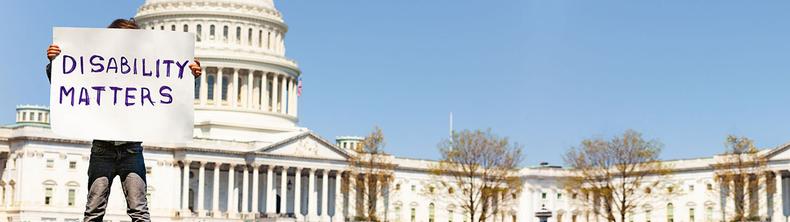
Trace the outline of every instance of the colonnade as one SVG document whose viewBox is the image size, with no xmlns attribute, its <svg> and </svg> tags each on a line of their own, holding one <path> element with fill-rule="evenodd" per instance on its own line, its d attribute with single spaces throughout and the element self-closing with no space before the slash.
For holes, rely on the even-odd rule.
<svg viewBox="0 0 790 222">
<path fill-rule="evenodd" d="M 349 189 L 350 196 L 341 191 L 341 187 L 348 186 L 348 173 L 341 169 L 327 169 L 279 165 L 225 163 L 201 161 L 180 160 L 180 164 L 176 164 L 181 170 L 181 193 L 181 216 L 190 215 L 200 217 L 229 218 L 240 218 L 244 219 L 264 217 L 280 217 L 301 219 L 305 218 L 310 221 L 345 221 L 345 212 L 351 211 L 351 217 L 354 213 L 350 206 L 356 206 L 354 199 L 349 197 L 356 197 L 355 189 Z M 189 192 L 196 187 L 190 185 L 190 174 L 197 166 L 197 175 L 192 175 L 192 179 L 197 178 L 197 192 Z M 211 192 L 211 204 L 209 209 L 205 200 L 206 192 Z M 207 168 L 213 171 L 211 183 L 206 180 L 206 172 Z M 238 172 L 242 172 L 241 178 L 242 182 L 239 187 L 235 181 Z M 265 176 L 264 184 L 259 184 L 260 176 Z M 225 178 L 220 177 L 220 172 L 228 172 Z M 225 199 L 220 198 L 220 192 L 226 192 Z M 221 189 L 223 179 L 229 184 Z M 260 201 L 258 196 L 263 196 L 266 201 Z M 220 206 L 220 202 L 224 203 L 224 211 Z M 303 183 L 304 177 L 308 177 L 305 185 Z M 330 188 L 330 179 L 333 179 L 333 184 Z M 330 210 L 330 202 L 335 209 Z M 210 183 L 210 190 L 206 189 Z M 193 202 L 195 206 L 189 205 Z"/>
<path fill-rule="evenodd" d="M 244 109 L 278 113 L 291 116 L 296 116 L 298 107 L 297 94 L 298 81 L 295 77 L 284 74 L 255 70 L 225 67 L 204 67 L 203 75 L 196 81 L 195 86 L 196 104 L 206 106 L 244 108 Z"/>
</svg>

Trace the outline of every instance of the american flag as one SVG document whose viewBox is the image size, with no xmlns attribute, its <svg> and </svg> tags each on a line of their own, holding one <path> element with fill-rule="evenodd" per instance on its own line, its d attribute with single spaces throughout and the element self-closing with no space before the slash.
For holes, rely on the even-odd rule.
<svg viewBox="0 0 790 222">
<path fill-rule="evenodd" d="M 298 91 L 297 89 L 298 96 L 301 96 L 302 94 L 302 85 L 303 87 L 301 76 L 298 80 Z"/>
</svg>

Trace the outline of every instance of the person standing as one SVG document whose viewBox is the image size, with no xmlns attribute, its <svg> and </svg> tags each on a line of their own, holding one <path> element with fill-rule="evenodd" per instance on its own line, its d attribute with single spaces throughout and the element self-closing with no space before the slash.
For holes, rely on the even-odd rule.
<svg viewBox="0 0 790 222">
<path fill-rule="evenodd" d="M 88 194 L 84 218 L 84 222 L 103 222 L 112 183 L 115 176 L 120 176 L 121 184 L 126 199 L 128 216 L 135 222 L 150 222 L 150 215 L 148 209 L 146 195 L 147 191 L 146 170 L 143 154 L 142 142 L 93 140 L 91 150 L 88 172 Z M 47 56 L 50 61 L 46 68 L 47 77 L 51 80 L 51 62 L 62 52 L 58 45 L 51 44 L 47 50 Z M 139 29 L 138 25 L 132 20 L 122 19 L 116 19 L 107 28 L 132 29 Z M 189 67 L 194 77 L 198 78 L 202 73 L 199 61 L 196 59 Z"/>
</svg>

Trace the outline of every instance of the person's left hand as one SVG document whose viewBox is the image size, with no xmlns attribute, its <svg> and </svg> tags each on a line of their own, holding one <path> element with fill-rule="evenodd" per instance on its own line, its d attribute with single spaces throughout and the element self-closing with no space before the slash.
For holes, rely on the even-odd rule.
<svg viewBox="0 0 790 222">
<path fill-rule="evenodd" d="M 196 57 L 193 62 L 189 64 L 189 68 L 191 69 L 193 75 L 196 79 L 200 77 L 202 75 L 202 71 L 199 60 Z"/>
</svg>

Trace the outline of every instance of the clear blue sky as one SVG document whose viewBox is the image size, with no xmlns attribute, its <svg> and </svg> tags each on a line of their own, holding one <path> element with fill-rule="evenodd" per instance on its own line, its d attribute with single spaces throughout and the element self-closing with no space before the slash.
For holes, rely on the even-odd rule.
<svg viewBox="0 0 790 222">
<path fill-rule="evenodd" d="M 448 135 L 448 112 L 454 112 L 456 129 L 492 128 L 494 132 L 524 144 L 528 166 L 543 161 L 561 165 L 561 154 L 585 138 L 610 136 L 632 128 L 666 144 L 662 157 L 668 159 L 708 156 L 721 152 L 725 135 L 734 134 L 752 137 L 760 147 L 770 147 L 790 141 L 790 16 L 790 1 L 545 1 L 541 0 L 507 1 L 442 0 L 426 1 L 361 0 L 327 1 L 288 0 L 276 2 L 291 29 L 286 38 L 288 56 L 298 60 L 303 71 L 304 93 L 300 101 L 301 124 L 330 139 L 340 135 L 363 135 L 377 124 L 384 129 L 390 152 L 402 156 L 433 159 L 438 157 L 437 142 Z M 0 10 L 0 18 L 4 23 L 0 45 L 0 123 L 11 123 L 14 119 L 14 107 L 18 104 L 48 104 L 48 86 L 43 74 L 45 47 L 50 43 L 52 26 L 104 27 L 115 17 L 131 17 L 143 1 L 7 1 Z"/>
</svg>

